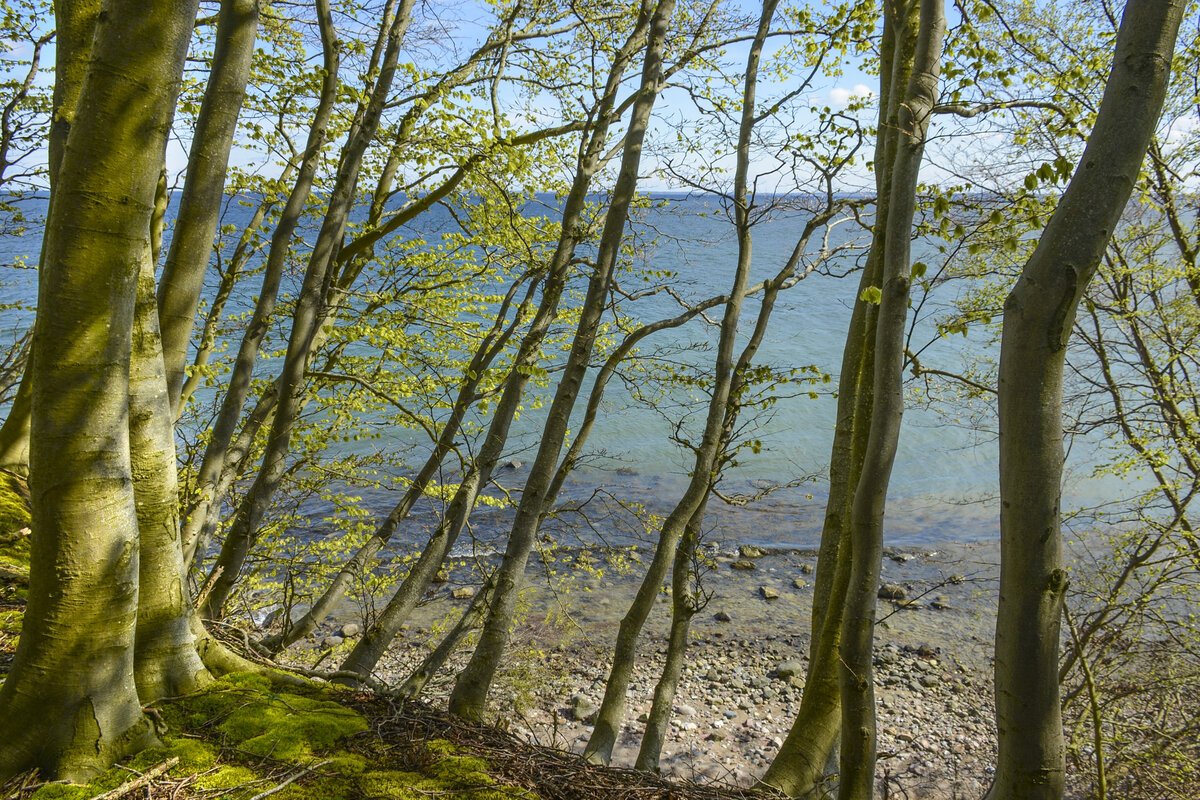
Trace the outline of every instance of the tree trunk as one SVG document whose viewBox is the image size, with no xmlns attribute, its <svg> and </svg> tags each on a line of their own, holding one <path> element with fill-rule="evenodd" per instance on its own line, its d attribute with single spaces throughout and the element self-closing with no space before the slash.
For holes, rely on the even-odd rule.
<svg viewBox="0 0 1200 800">
<path fill-rule="evenodd" d="M 496 586 L 478 644 L 465 670 L 459 675 L 450 699 L 451 712 L 472 719 L 481 719 L 490 687 L 508 640 L 509 630 L 519 591 L 524 582 L 524 571 L 542 514 L 544 501 L 556 468 L 572 410 L 589 363 L 599 323 L 603 315 L 631 201 L 635 193 L 642 144 L 659 87 L 663 45 L 675 0 L 659 0 L 651 21 L 639 94 L 631 112 L 621 166 L 602 234 L 599 249 L 570 354 L 547 415 L 540 446 L 518 508 L 503 559 L 496 576 Z M 643 3 L 643 19 L 648 11 L 648 3 Z"/>
<path fill-rule="evenodd" d="M 208 83 L 193 135 L 186 176 L 170 246 L 157 291 L 163 355 L 168 385 L 168 395 L 173 411 L 177 416 L 185 375 L 184 368 L 199 300 L 217 226 L 231 149 L 250 71 L 258 24 L 259 0 L 222 0 L 217 20 L 216 39 Z"/>
<path fill-rule="evenodd" d="M 997 771 L 988 800 L 1055 800 L 1063 796 L 1065 767 L 1058 675 L 1062 604 L 1068 581 L 1061 543 L 1062 415 L 1062 379 L 1066 345 L 1078 306 L 1131 194 L 1163 104 L 1183 3 L 1164 0 L 1129 0 L 1117 38 L 1112 69 L 1095 124 L 1080 163 L 1057 208 L 1005 304 L 999 376 L 1001 524 L 1001 577 L 996 639 L 995 685 L 998 738 Z"/>
<path fill-rule="evenodd" d="M 138 594 L 138 539 L 129 454 L 129 362 L 138 273 L 149 246 L 151 210 L 197 3 L 184 1 L 168 7 L 145 0 L 112 0 L 97 21 L 93 50 L 61 166 L 56 196 L 47 225 L 46 270 L 40 277 L 39 294 L 39 315 L 35 337 L 31 452 L 33 523 L 29 601 L 16 658 L 0 693 L 0 781 L 34 766 L 47 778 L 84 779 L 101 771 L 114 760 L 153 741 L 153 730 L 143 714 L 134 682 L 134 639 Z"/>
<path fill-rule="evenodd" d="M 686 653 L 690 624 L 698 608 L 696 577 L 693 567 L 693 559 L 700 534 L 708 496 L 707 493 L 687 525 L 676 553 L 672 570 L 672 617 L 668 640 L 666 657 L 660 678 L 655 687 L 652 704 L 642 741 L 635 762 L 635 769 L 658 773 L 662 748 L 666 740 L 675 696 Z"/>
<path fill-rule="evenodd" d="M 571 189 L 564 203 L 559 240 L 549 266 L 538 308 L 519 347 L 487 431 L 480 452 L 460 482 L 445 517 L 375 623 L 363 636 L 342 664 L 341 671 L 369 675 L 427 588 L 468 520 L 482 486 L 486 485 L 507 441 L 510 427 L 519 409 L 533 367 L 538 363 L 542 345 L 555 319 L 576 249 L 584 237 L 582 217 L 593 177 L 606 162 L 605 145 L 613 114 L 616 95 L 643 31 L 639 24 L 624 46 L 614 54 L 604 93 L 594 114 L 595 122 L 582 147 Z"/>
<path fill-rule="evenodd" d="M 851 566 L 840 642 L 842 710 L 839 787 L 839 800 L 869 800 L 875 792 L 876 731 L 873 667 L 873 640 L 887 491 L 898 442 L 903 410 L 903 383 L 904 349 L 911 279 L 910 248 L 918 178 L 930 117 L 937 98 L 945 20 L 943 0 L 920 0 L 919 21 L 912 18 L 913 2 L 905 16 L 894 18 L 893 29 L 901 38 L 917 22 L 915 51 L 908 85 L 892 83 L 892 91 L 904 90 L 896 118 L 897 143 L 891 169 L 890 200 L 885 232 L 880 305 L 874 341 L 873 410 L 863 463 L 851 510 L 850 557 Z M 885 13 L 893 14 L 893 7 L 885 5 Z"/>
<path fill-rule="evenodd" d="M 675 555 L 675 550 L 686 527 L 703 504 L 713 483 L 733 383 L 735 379 L 734 348 L 741 309 L 748 287 L 752 259 L 747 190 L 749 151 L 755 118 L 755 95 L 759 59 L 777 2 L 766 0 L 748 58 L 739 135 L 733 200 L 738 244 L 738 257 L 733 286 L 723 312 L 715 366 L 715 377 L 704 429 L 687 488 L 676 506 L 664 521 L 654 555 L 628 611 L 620 623 L 604 697 L 590 738 L 584 752 L 585 758 L 597 763 L 609 763 L 623 719 L 628 686 L 632 678 L 638 639 Z M 741 359 L 746 362 L 758 344 L 752 339 Z"/>
<path fill-rule="evenodd" d="M 192 606 L 185 590 L 185 575 L 180 538 L 176 456 L 172 410 L 168 397 L 158 326 L 158 311 L 154 296 L 154 261 L 151 247 L 146 250 L 138 281 L 129 370 L 129 451 L 138 525 L 139 565 L 137 619 L 135 635 L 135 679 L 140 701 L 145 704 L 195 691 L 210 678 L 197 653 L 191 627 Z M 160 182 L 160 201 L 156 206 L 165 206 L 165 186 Z"/>
<path fill-rule="evenodd" d="M 90 57 L 97 18 L 100 12 L 100 0 L 55 0 L 55 80 L 51 105 L 51 121 L 47 144 L 47 176 L 52 203 L 68 134 L 74 118 L 85 71 Z M 26 364 L 17 393 L 0 430 L 0 468 L 23 474 L 28 472 L 29 460 L 32 391 L 32 355 Z M 43 239 L 39 270 L 44 273 L 47 267 L 45 256 L 49 229 L 48 224 Z M 48 207 L 46 219 L 51 215 Z"/>
<path fill-rule="evenodd" d="M 210 578 L 211 590 L 203 613 L 207 619 L 220 619 L 223 607 L 240 575 L 241 568 L 286 471 L 292 431 L 302 406 L 306 372 L 312 353 L 312 342 L 324 317 L 322 307 L 327 301 L 329 270 L 341 248 L 357 188 L 358 175 L 366 149 L 374 137 L 389 94 L 399 59 L 400 46 L 408 25 L 414 0 L 402 0 L 395 16 L 383 22 L 388 32 L 381 73 L 352 128 L 352 133 L 344 147 L 329 204 L 311 254 L 293 316 L 287 351 L 281 372 L 278 404 L 259 473 L 235 514 Z"/>
</svg>

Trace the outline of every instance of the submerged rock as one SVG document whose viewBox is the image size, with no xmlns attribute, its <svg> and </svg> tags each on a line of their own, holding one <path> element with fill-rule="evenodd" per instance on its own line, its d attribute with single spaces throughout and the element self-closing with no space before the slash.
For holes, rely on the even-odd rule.
<svg viewBox="0 0 1200 800">
<path fill-rule="evenodd" d="M 890 584 L 886 583 L 880 586 L 878 593 L 878 598 L 888 600 L 904 600 L 907 595 L 907 591 L 904 587 L 897 584 Z"/>
</svg>

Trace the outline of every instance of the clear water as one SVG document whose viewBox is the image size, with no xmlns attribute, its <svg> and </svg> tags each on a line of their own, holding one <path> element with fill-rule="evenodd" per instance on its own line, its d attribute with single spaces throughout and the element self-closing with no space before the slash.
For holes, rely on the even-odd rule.
<svg viewBox="0 0 1200 800">
<path fill-rule="evenodd" d="M 834 424 L 836 378 L 858 276 L 837 277 L 849 271 L 858 255 L 848 254 L 825 267 L 830 274 L 815 272 L 781 295 L 756 362 L 786 368 L 814 365 L 834 380 L 788 393 L 756 424 L 753 436 L 764 444 L 758 455 L 746 451 L 722 483 L 725 494 L 750 494 L 809 475 L 821 475 L 827 465 Z M 912 407 L 907 412 L 889 495 L 886 540 L 892 547 L 935 548 L 943 542 L 992 540 L 998 536 L 997 461 L 993 420 L 985 420 L 981 428 L 955 422 L 956 410 Z M 614 494 L 665 514 L 685 487 L 692 457 L 670 442 L 671 423 L 660 414 L 634 402 L 615 380 L 588 447 L 604 456 L 576 473 L 566 491 L 566 500 L 580 500 L 601 484 L 611 487 Z M 665 234 L 638 253 L 648 265 L 677 272 L 676 290 L 693 301 L 729 291 L 737 247 L 715 199 L 695 198 L 646 212 L 643 222 Z M 744 507 L 710 502 L 709 527 L 713 540 L 806 550 L 817 545 L 824 507 L 825 482 L 820 478 L 792 488 L 782 488 Z M 981 333 L 938 339 L 927 305 L 912 334 L 913 347 L 934 341 L 922 354 L 922 364 L 955 372 L 977 359 L 995 359 L 997 350 Z M 782 211 L 754 228 L 754 281 L 774 274 L 790 255 L 807 213 Z M 1065 487 L 1064 507 L 1089 504 L 1125 491 L 1115 480 L 1073 477 Z M 664 332 L 643 344 L 642 351 L 716 339 L 716 329 L 694 321 L 684 328 Z M 524 413 L 514 433 L 512 459 L 529 462 L 543 419 L 540 412 Z M 5 302 L 35 299 L 34 272 L 6 270 L 0 286 Z M 41 232 L 32 231 L 23 237 L 0 238 L 0 262 L 9 263 L 18 255 L 35 264 Z M 484 541 L 502 538 L 510 512 L 483 508 L 473 520 L 474 536 Z M 639 303 L 637 314 L 645 321 L 678 314 L 678 306 L 665 297 Z M 29 322 L 28 312 L 0 310 L 0 335 L 9 336 Z M 708 399 L 700 394 L 670 413 L 690 412 L 692 432 L 701 424 Z M 1074 474 L 1087 476 L 1095 447 L 1084 442 L 1072 450 Z M 362 499 L 370 509 L 384 514 L 399 496 L 371 490 Z M 584 536 L 628 540 L 621 523 L 602 522 Z M 519 490 L 527 465 L 502 469 L 497 476 L 504 485 Z M 402 538 L 418 538 L 431 520 L 428 510 L 415 516 Z M 751 297 L 744 309 L 742 331 L 749 331 L 759 304 Z M 855 236 L 865 245 L 866 235 L 847 226 L 831 240 L 837 244 Z M 936 254 L 918 243 L 913 254 L 936 268 Z M 711 351 L 686 354 L 698 364 L 712 359 Z M 249 216 L 249 210 L 234 208 L 225 223 Z M 375 442 L 355 447 L 394 447 L 402 442 Z M 319 517 L 329 509 L 317 502 L 310 512 Z"/>
</svg>

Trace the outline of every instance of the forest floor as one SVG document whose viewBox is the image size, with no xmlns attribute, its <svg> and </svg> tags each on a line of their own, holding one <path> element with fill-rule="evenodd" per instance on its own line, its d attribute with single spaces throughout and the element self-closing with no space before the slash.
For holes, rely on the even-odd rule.
<svg viewBox="0 0 1200 800">
<path fill-rule="evenodd" d="M 693 640 L 673 711 L 671 737 L 662 756 L 662 778 L 631 770 L 642 726 L 661 664 L 668 602 L 652 618 L 628 701 L 628 727 L 618 744 L 613 767 L 596 767 L 579 758 L 602 694 L 613 633 L 640 571 L 587 573 L 571 586 L 533 589 L 507 666 L 493 695 L 494 725 L 472 725 L 442 712 L 448 683 L 434 683 L 425 693 L 429 704 L 314 686 L 274 686 L 259 675 L 228 675 L 204 693 L 157 704 L 164 747 L 146 751 L 80 787 L 43 782 L 28 774 L 0 788 L 1 800 L 143 797 L 177 800 L 265 800 L 464 797 L 475 800 L 502 800 L 509 797 L 583 799 L 765 797 L 748 789 L 774 756 L 798 707 L 804 673 L 813 554 L 788 552 L 714 555 L 706 585 L 712 597 L 693 622 Z M 994 753 L 986 647 L 991 626 L 987 586 L 994 576 L 994 553 L 986 547 L 939 553 L 890 552 L 884 580 L 906 591 L 903 602 L 882 601 L 876 663 L 880 720 L 880 779 L 885 798 L 950 798 L 982 795 Z M 467 575 L 451 572 L 381 666 L 378 676 L 385 684 L 402 680 L 464 599 L 452 597 Z M 0 680 L 11 662 L 24 609 L 28 539 L 22 532 L 0 532 Z M 335 656 L 354 636 L 352 617 L 333 621 L 300 647 L 301 662 Z"/>
</svg>

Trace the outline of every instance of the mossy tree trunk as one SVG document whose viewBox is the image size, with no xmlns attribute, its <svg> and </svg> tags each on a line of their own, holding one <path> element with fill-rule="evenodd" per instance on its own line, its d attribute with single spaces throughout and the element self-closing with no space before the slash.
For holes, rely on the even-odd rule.
<svg viewBox="0 0 1200 800">
<path fill-rule="evenodd" d="M 55 5 L 55 80 L 51 104 L 51 122 L 47 144 L 47 176 L 52 202 L 58 181 L 58 175 L 68 134 L 70 130 L 91 50 L 96 21 L 100 11 L 100 0 L 56 0 Z M 31 358 L 27 362 L 15 397 L 0 431 L 0 467 L 21 474 L 28 473 L 32 392 L 33 394 Z M 44 234 L 39 269 L 45 271 L 46 240 Z"/>
<path fill-rule="evenodd" d="M 569 419 L 591 358 L 597 333 L 605 308 L 630 206 L 636 191 L 642 146 L 652 109 L 660 87 L 664 42 L 674 6 L 674 0 L 659 0 L 651 15 L 648 1 L 642 4 L 641 16 L 650 20 L 641 80 L 624 140 L 622 159 L 572 346 L 543 427 L 541 442 L 518 506 L 502 562 L 496 574 L 496 584 L 479 641 L 466 668 L 459 675 L 450 699 L 450 711 L 460 716 L 477 719 L 483 716 L 490 687 L 508 642 L 509 631 L 519 592 L 524 583 L 524 573 L 566 436 Z"/>
<path fill-rule="evenodd" d="M 902 93 L 895 119 L 897 141 L 892 164 L 889 210 L 885 225 L 879 308 L 874 343 L 873 408 L 862 469 L 852 502 L 850 533 L 850 571 L 840 645 L 842 705 L 839 787 L 839 800 L 869 800 L 875 792 L 876 730 L 873 668 L 873 648 L 878 581 L 882 556 L 885 505 L 903 414 L 903 372 L 911 274 L 910 249 L 918 177 L 931 114 L 937 98 L 945 20 L 944 0 L 921 0 L 916 20 L 913 13 L 919 6 L 912 0 L 903 8 L 885 4 L 885 14 L 893 16 L 893 29 L 901 38 L 916 23 L 916 41 L 911 74 L 906 84 L 893 81 L 891 91 Z"/>
<path fill-rule="evenodd" d="M 193 608 L 185 590 L 185 572 L 180 536 L 174 425 L 163 360 L 155 296 L 154 241 L 160 240 L 167 197 L 165 183 L 160 179 L 149 244 L 140 268 L 131 344 L 129 375 L 129 450 L 138 528 L 139 560 L 137 620 L 135 635 L 135 681 L 142 704 L 195 691 L 210 680 L 197 652 L 191 626 Z"/>
<path fill-rule="evenodd" d="M 197 8 L 195 1 L 166 4 L 149 0 L 110 0 L 98 16 L 92 53 L 68 137 L 49 220 L 34 347 L 31 470 L 33 529 L 29 601 L 15 661 L 0 694 L 0 780 L 34 766 L 47 778 L 85 779 L 154 739 L 134 685 L 134 637 L 138 597 L 138 538 L 129 449 L 129 364 L 138 275 L 149 248 L 150 218 L 187 47 Z"/>
<path fill-rule="evenodd" d="M 899 94 L 892 87 L 908 85 L 916 43 L 916 24 L 897 28 L 891 15 L 884 15 L 880 51 L 880 98 L 878 131 L 874 151 L 876 186 L 875 215 L 871 248 L 858 286 L 841 362 L 835 430 L 830 459 L 830 485 L 815 578 L 809 661 L 800 709 L 778 753 L 760 783 L 801 799 L 825 794 L 831 772 L 836 773 L 838 744 L 841 729 L 840 646 L 845 605 L 852 564 L 850 538 L 851 507 L 861 474 L 874 406 L 875 340 L 879 306 L 867 300 L 868 290 L 881 284 L 893 172 L 887 166 L 895 162 Z"/>
<path fill-rule="evenodd" d="M 1184 3 L 1167 0 L 1129 0 L 1116 41 L 1113 64 L 1095 124 L 1079 164 L 1052 217 L 1005 303 L 999 374 L 1001 529 L 1001 576 L 996 638 L 995 681 L 998 745 L 997 771 L 987 800 L 1058 800 L 1064 793 L 1065 759 L 1058 677 L 1062 606 L 1068 582 L 1061 541 L 1062 419 L 1062 381 L 1066 346 L 1078 307 L 1131 194 L 1164 101 L 1174 47 Z"/>
</svg>

